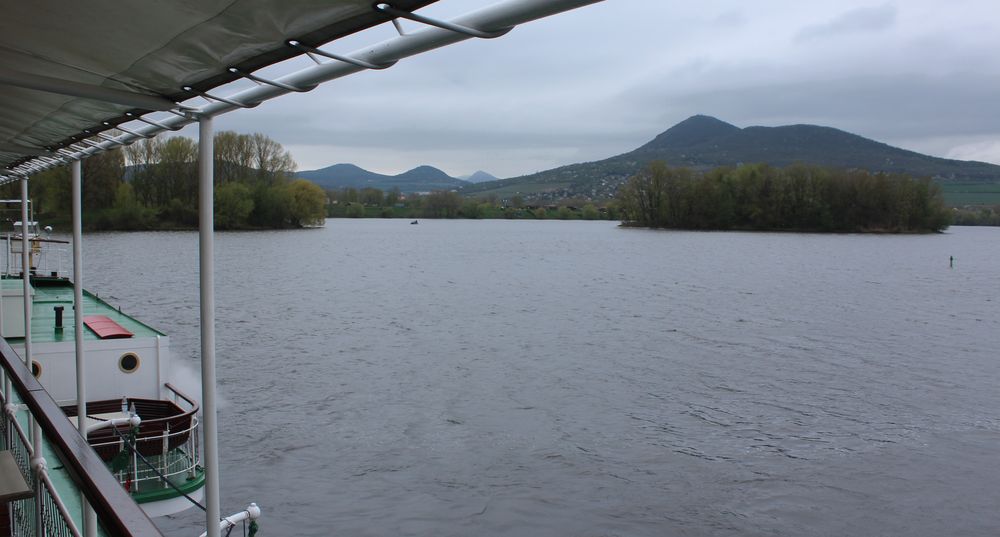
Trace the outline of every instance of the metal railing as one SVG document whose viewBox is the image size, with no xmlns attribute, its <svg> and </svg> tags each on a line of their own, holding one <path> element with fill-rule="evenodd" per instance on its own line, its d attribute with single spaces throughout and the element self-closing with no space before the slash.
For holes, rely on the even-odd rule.
<svg viewBox="0 0 1000 537">
<path fill-rule="evenodd" d="M 81 533 L 65 505 L 60 499 L 48 474 L 43 468 L 37 473 L 41 483 L 37 495 L 40 500 L 36 499 L 42 508 L 37 515 L 45 532 L 36 533 L 48 537 L 81 537 Z"/>
<path fill-rule="evenodd" d="M 163 479 L 185 474 L 192 478 L 201 464 L 198 447 L 199 420 L 192 415 L 190 426 L 179 430 L 170 431 L 168 426 L 160 436 L 139 437 L 128 441 L 135 446 L 127 446 L 124 436 L 114 441 L 90 444 L 96 450 L 116 445 L 120 451 L 128 451 L 130 455 L 130 462 L 128 466 L 115 474 L 125 488 L 131 491 L 146 491 L 153 485 L 160 485 Z M 139 459 L 137 453 L 157 453 L 146 458 L 147 464 Z M 162 489 L 169 486 L 163 483 Z"/>
<path fill-rule="evenodd" d="M 31 374 L 27 367 L 4 339 L 0 338 L 0 366 L 4 379 L 4 409 L 0 421 L 5 448 L 11 450 L 19 468 L 35 492 L 35 498 L 11 502 L 11 527 L 13 535 L 24 536 L 38 535 L 79 536 L 74 521 L 58 496 L 41 457 L 35 454 L 28 436 L 19 421 L 23 419 L 33 420 L 45 443 L 64 468 L 72 490 L 81 492 L 95 513 L 106 534 L 127 537 L 163 537 L 150 519 L 122 488 L 104 463 L 69 420 L 64 412 Z"/>
<path fill-rule="evenodd" d="M 64 274 L 68 256 L 67 241 L 37 237 L 29 237 L 29 265 L 31 274 L 48 275 Z M 3 238 L 5 245 L 4 252 L 5 256 L 4 269 L 4 275 L 18 275 L 23 273 L 22 260 L 22 252 L 23 244 L 19 235 L 6 234 Z"/>
<path fill-rule="evenodd" d="M 19 406 L 0 395 L 3 400 L 3 415 L 0 426 L 3 430 L 4 448 L 10 450 L 25 480 L 35 492 L 34 497 L 11 502 L 10 508 L 12 524 L 12 535 L 41 535 L 61 537 L 81 537 L 80 532 L 55 488 L 48 474 L 44 458 L 40 456 L 36 457 L 28 437 L 18 420 Z M 36 466 L 32 472 L 31 465 Z"/>
</svg>

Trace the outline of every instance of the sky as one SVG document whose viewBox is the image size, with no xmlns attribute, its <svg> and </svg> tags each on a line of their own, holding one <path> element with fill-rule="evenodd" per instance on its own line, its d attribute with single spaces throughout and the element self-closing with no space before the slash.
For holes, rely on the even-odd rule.
<svg viewBox="0 0 1000 537">
<path fill-rule="evenodd" d="M 396 174 L 426 163 L 458 177 L 481 169 L 503 179 L 573 163 L 602 159 L 635 149 L 679 121 L 697 113 L 713 116 L 741 127 L 806 123 L 835 127 L 899 147 L 941 157 L 1000 162 L 1000 4 L 995 0 L 908 0 L 768 1 L 704 0 L 696 3 L 661 0 L 609 0 L 521 26 L 498 39 L 466 41 L 404 60 L 387 70 L 363 72 L 325 84 L 310 93 L 285 96 L 252 109 L 224 115 L 216 121 L 217 129 L 265 133 L 290 150 L 301 171 L 348 162 L 379 173 Z M 347 53 L 396 35 L 392 26 L 385 25 L 323 47 L 334 52 Z M 419 13 L 447 19 L 493 3 L 488 0 L 440 0 Z M 271 67 L 269 73 L 278 76 L 309 64 L 303 59 Z M 406 20 L 407 31 L 419 27 Z"/>
</svg>

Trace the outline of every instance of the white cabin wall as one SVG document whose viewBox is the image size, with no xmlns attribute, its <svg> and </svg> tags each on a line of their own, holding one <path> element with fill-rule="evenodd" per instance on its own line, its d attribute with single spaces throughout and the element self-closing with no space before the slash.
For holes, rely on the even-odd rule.
<svg viewBox="0 0 1000 537">
<path fill-rule="evenodd" d="M 122 396 L 161 399 L 161 372 L 158 362 L 157 338 L 143 338 L 111 339 L 85 342 L 87 399 L 91 401 L 113 399 L 120 399 Z M 54 343 L 35 343 L 32 347 L 33 359 L 43 367 L 39 382 L 60 405 L 76 403 L 75 352 L 72 341 Z M 136 354 L 141 362 L 138 369 L 131 373 L 124 373 L 119 366 L 120 357 L 129 352 Z M 161 338 L 160 353 L 169 354 L 166 338 Z M 15 351 L 23 352 L 23 346 L 15 347 Z"/>
</svg>

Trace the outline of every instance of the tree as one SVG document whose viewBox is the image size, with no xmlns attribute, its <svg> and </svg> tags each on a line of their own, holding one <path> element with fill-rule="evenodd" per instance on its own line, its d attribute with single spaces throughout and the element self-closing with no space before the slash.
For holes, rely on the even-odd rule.
<svg viewBox="0 0 1000 537">
<path fill-rule="evenodd" d="M 148 139 L 143 139 L 123 148 L 126 162 L 131 168 L 131 182 L 138 200 L 146 204 L 151 204 L 155 203 L 157 183 L 157 166 L 160 161 L 160 155 L 163 143 L 159 137 Z"/>
<path fill-rule="evenodd" d="M 631 177 L 621 190 L 619 195 L 624 219 L 626 223 L 642 225 L 652 227 L 660 227 L 665 225 L 666 190 L 665 185 L 668 169 L 665 163 L 661 161 L 655 161 L 635 175 Z"/>
<path fill-rule="evenodd" d="M 258 170 L 258 182 L 270 185 L 284 181 L 296 169 L 296 165 L 289 152 L 284 149 L 281 144 L 260 133 L 255 133 L 249 136 L 250 151 L 252 155 L 252 166 Z"/>
<path fill-rule="evenodd" d="M 125 158 L 122 151 L 115 149 L 109 151 L 101 152 L 82 161 L 82 182 L 82 202 L 85 210 L 93 210 L 110 208 L 114 202 L 118 187 L 122 183 L 125 170 Z"/>
<path fill-rule="evenodd" d="M 382 190 L 372 187 L 363 188 L 359 194 L 361 203 L 366 206 L 380 206 L 383 201 L 383 194 Z"/>
<path fill-rule="evenodd" d="M 321 187 L 305 179 L 298 179 L 289 183 L 288 188 L 291 194 L 290 219 L 290 224 L 295 227 L 323 225 L 325 218 L 326 195 Z M 379 197 L 381 200 L 381 194 L 379 190 Z"/>
<path fill-rule="evenodd" d="M 462 204 L 460 210 L 461 215 L 466 218 L 475 219 L 483 218 L 483 213 L 481 204 L 475 199 L 466 199 Z"/>
<path fill-rule="evenodd" d="M 365 216 L 365 212 L 364 208 L 361 204 L 357 203 L 352 203 L 347 206 L 345 212 L 345 216 L 349 218 L 361 218 Z"/>
<path fill-rule="evenodd" d="M 283 228 L 289 226 L 291 218 L 292 193 L 286 184 L 278 184 L 270 186 L 263 184 L 258 184 L 253 190 L 254 206 L 249 219 L 252 226 L 270 228 Z"/>
<path fill-rule="evenodd" d="M 217 229 L 238 229 L 247 227 L 249 223 L 249 217 L 255 207 L 251 189 L 245 184 L 234 182 L 229 182 L 215 188 L 214 202 L 215 216 L 215 225 Z"/>
<path fill-rule="evenodd" d="M 131 185 L 127 183 L 120 183 L 116 190 L 113 206 L 108 210 L 102 212 L 96 217 L 95 227 L 99 229 L 137 230 L 152 229 L 154 222 L 154 215 L 152 210 L 145 207 L 139 202 Z"/>
<path fill-rule="evenodd" d="M 214 177 L 217 184 L 223 184 L 234 181 L 239 181 L 245 183 L 251 182 L 251 177 L 255 174 L 253 169 L 254 155 L 251 145 L 251 139 L 249 135 L 241 134 L 231 131 L 219 131 L 214 138 L 214 153 L 215 157 L 214 170 Z"/>
<path fill-rule="evenodd" d="M 153 203 L 160 206 L 167 205 L 171 200 L 176 199 L 182 204 L 197 206 L 198 179 L 197 174 L 198 146 L 194 141 L 185 137 L 175 136 L 169 138 L 162 143 L 159 150 L 159 160 L 156 171 Z"/>
<path fill-rule="evenodd" d="M 399 203 L 401 199 L 401 192 L 399 187 L 394 187 L 386 193 L 384 202 L 387 207 L 392 207 Z"/>
<path fill-rule="evenodd" d="M 455 192 L 447 191 L 435 191 L 424 197 L 424 207 L 426 216 L 436 218 L 452 218 L 457 216 L 462 204 L 462 199 L 460 195 Z"/>
</svg>

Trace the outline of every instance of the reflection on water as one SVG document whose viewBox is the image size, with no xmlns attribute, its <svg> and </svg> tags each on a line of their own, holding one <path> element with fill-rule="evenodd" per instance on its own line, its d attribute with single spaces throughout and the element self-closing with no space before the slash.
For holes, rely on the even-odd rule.
<svg viewBox="0 0 1000 537">
<path fill-rule="evenodd" d="M 261 535 L 774 535 L 993 535 L 1000 525 L 997 457 L 1000 326 L 1000 229 L 954 227 L 947 235 L 889 236 L 669 232 L 620 229 L 607 222 L 443 221 L 331 220 L 323 230 L 217 234 L 218 382 L 228 404 L 221 409 L 223 509 L 228 514 L 255 500 L 264 510 Z M 86 238 L 86 286 L 169 333 L 179 358 L 194 365 L 197 352 L 197 236 L 193 233 L 96 234 Z M 204 517 L 195 510 L 161 524 L 171 535 L 190 535 Z"/>
</svg>

